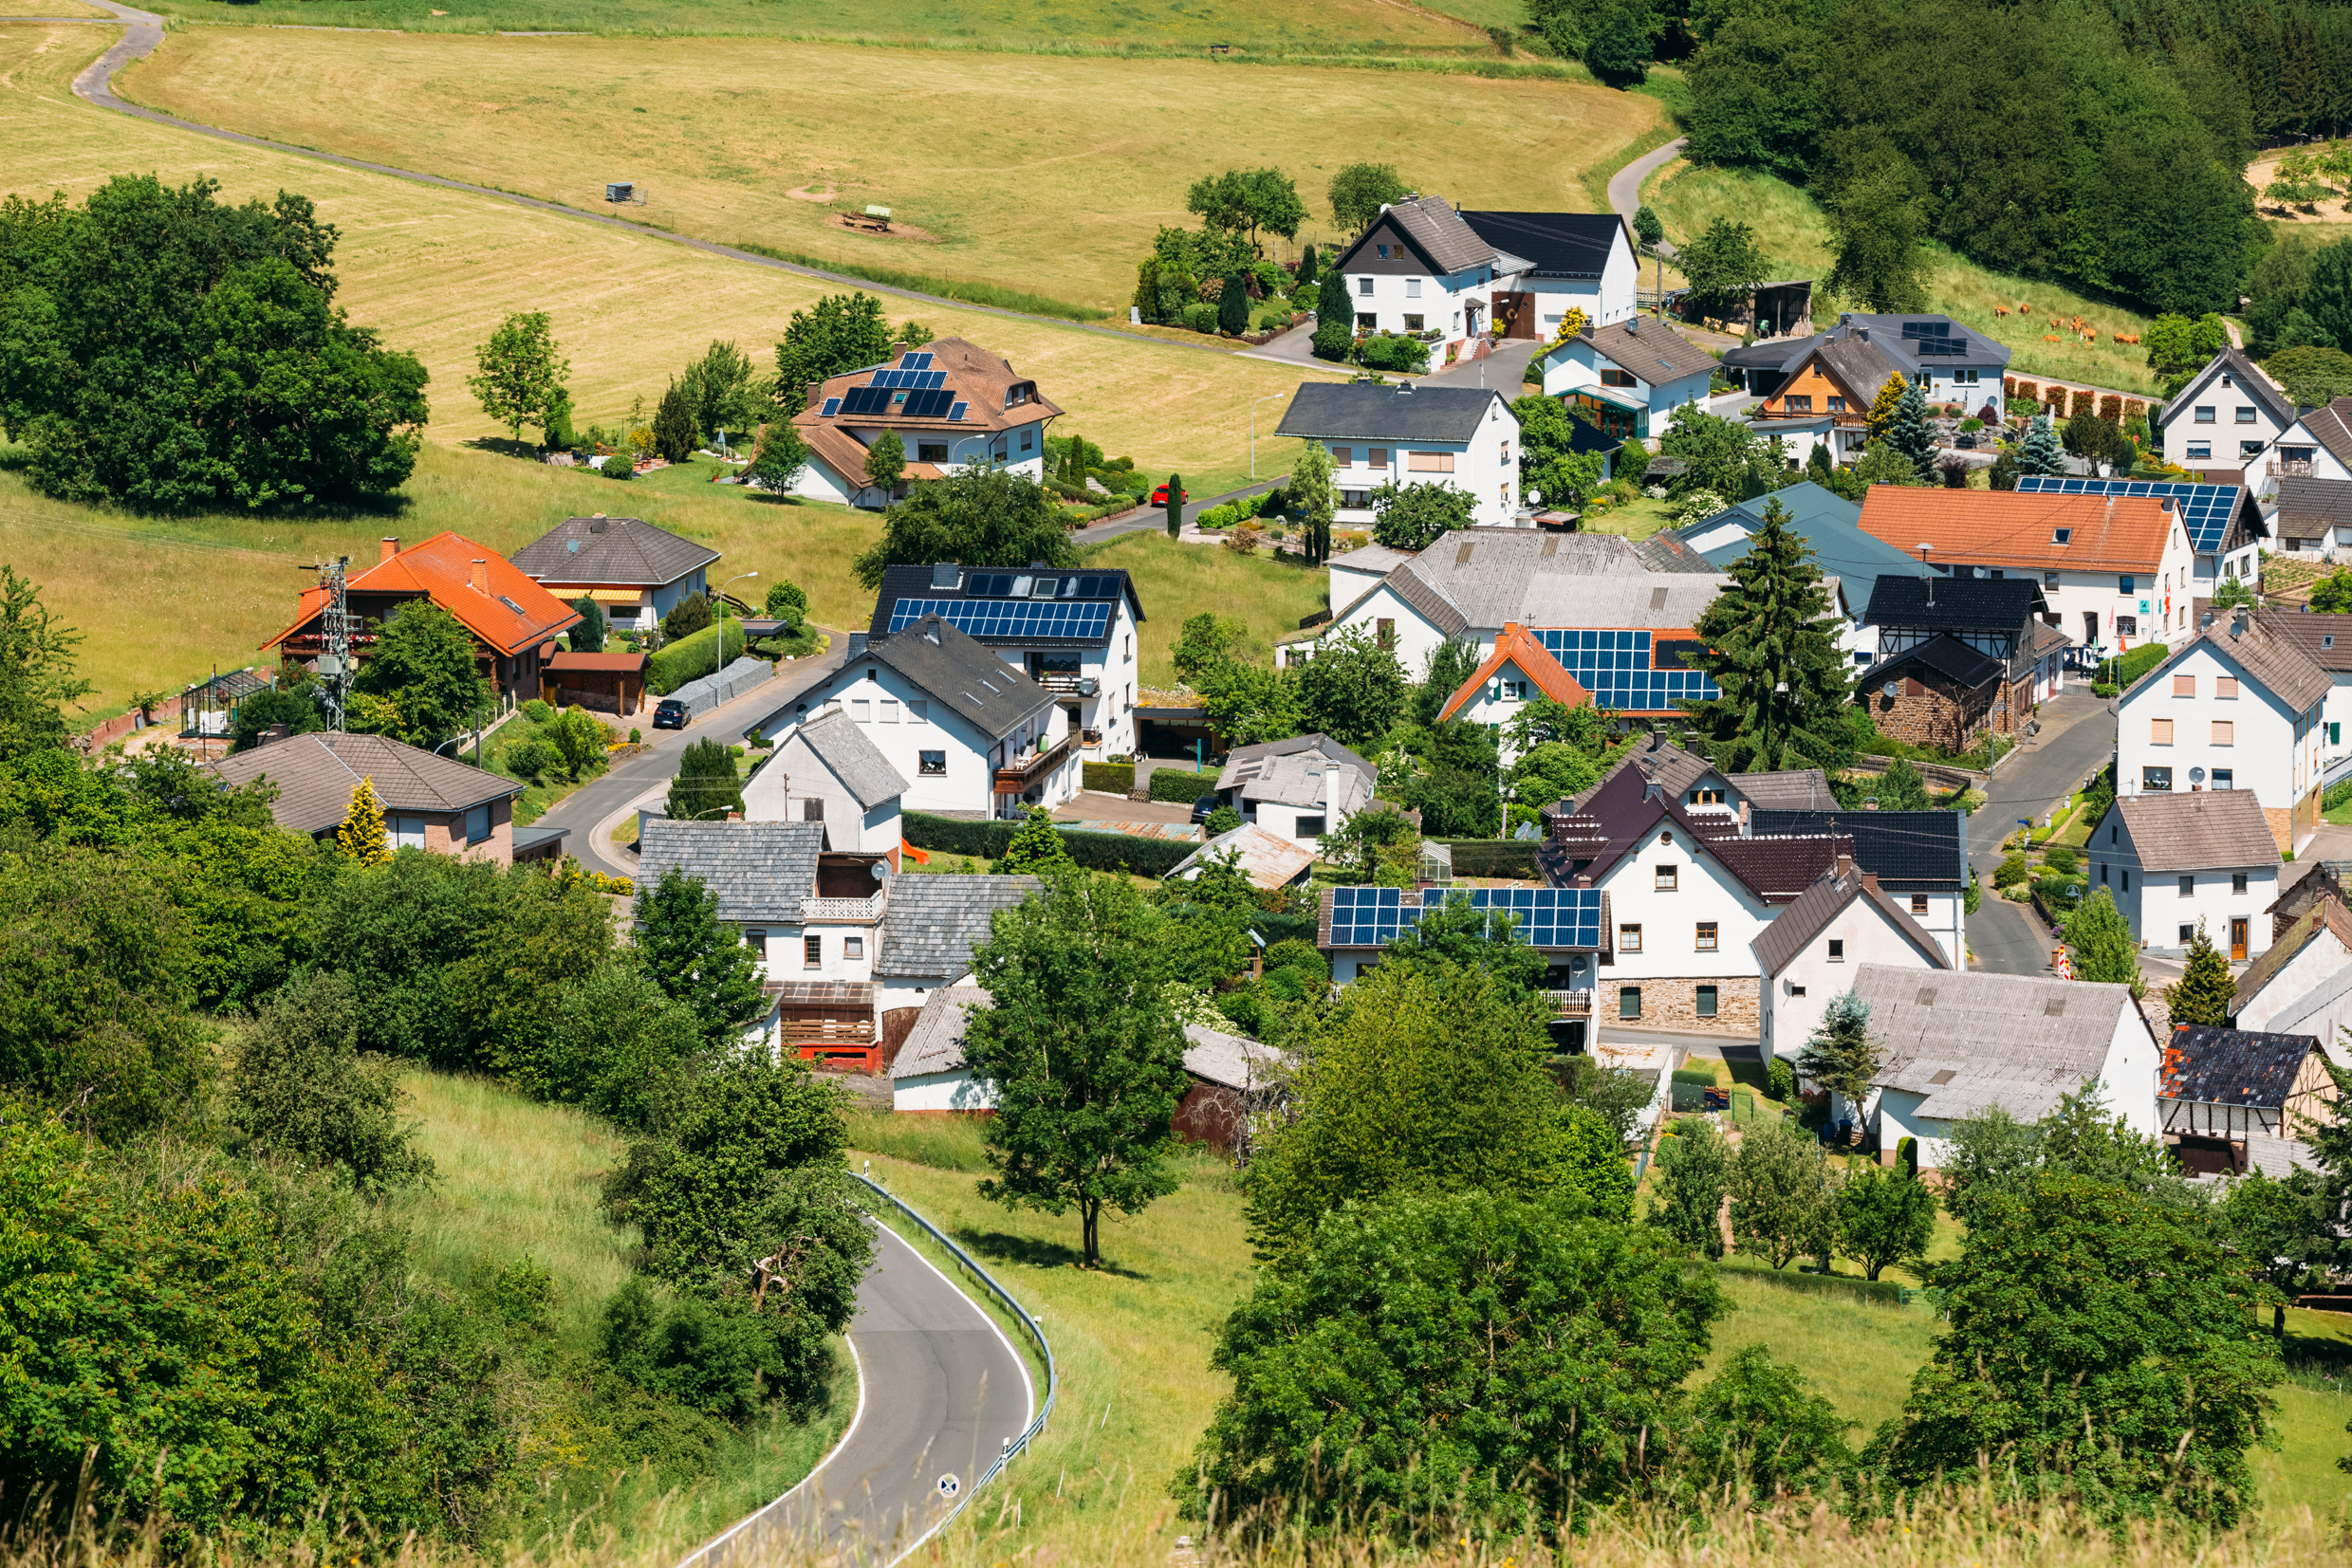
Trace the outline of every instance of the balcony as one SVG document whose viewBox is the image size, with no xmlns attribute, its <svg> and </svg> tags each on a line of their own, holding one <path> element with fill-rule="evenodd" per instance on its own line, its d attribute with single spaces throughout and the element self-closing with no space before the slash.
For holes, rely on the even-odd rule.
<svg viewBox="0 0 2352 1568">
<path fill-rule="evenodd" d="M 858 924 L 880 924 L 886 908 L 887 883 L 866 897 L 811 897 L 801 899 L 801 916 L 804 923 Z"/>
<path fill-rule="evenodd" d="M 1543 993 L 1554 1005 L 1561 1016 L 1576 1018 L 1590 1017 L 1594 1008 L 1594 992 L 1589 989 L 1553 990 Z"/>
<path fill-rule="evenodd" d="M 2314 459 L 2289 459 L 2270 458 L 2265 465 L 2266 473 L 2270 476 L 2314 477 Z"/>
<path fill-rule="evenodd" d="M 1030 678 L 1049 692 L 1060 694 L 1092 697 L 1098 690 L 1098 678 L 1074 672 L 1059 671 L 1032 672 Z"/>
<path fill-rule="evenodd" d="M 1051 746 L 1010 760 L 994 770 L 993 793 L 999 795 L 1025 793 L 1034 783 L 1059 766 L 1073 751 L 1076 736 L 1066 732 L 1060 740 Z"/>
</svg>

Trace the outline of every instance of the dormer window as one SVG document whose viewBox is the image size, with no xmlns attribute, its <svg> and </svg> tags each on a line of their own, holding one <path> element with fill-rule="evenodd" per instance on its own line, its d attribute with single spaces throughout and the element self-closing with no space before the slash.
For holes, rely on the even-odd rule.
<svg viewBox="0 0 2352 1568">
<path fill-rule="evenodd" d="M 1390 248 L 1384 244 L 1376 245 L 1377 256 L 1381 259 L 1388 259 L 1390 252 Z"/>
<path fill-rule="evenodd" d="M 2070 527 L 2058 527 L 2053 530 L 2052 544 L 2057 546 L 2065 546 L 2069 544 L 2072 531 Z"/>
</svg>

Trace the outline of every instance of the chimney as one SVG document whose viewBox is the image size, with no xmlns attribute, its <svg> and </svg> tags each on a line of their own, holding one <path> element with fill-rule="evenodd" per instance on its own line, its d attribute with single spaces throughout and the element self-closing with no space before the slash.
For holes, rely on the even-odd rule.
<svg viewBox="0 0 2352 1568">
<path fill-rule="evenodd" d="M 1624 324 L 1624 330 L 1629 337 L 1639 336 L 1639 321 L 1638 315 L 1627 319 Z"/>
<path fill-rule="evenodd" d="M 902 338 L 891 343 L 890 352 L 890 360 L 894 363 L 903 357 L 909 350 L 910 344 L 908 341 Z"/>
<path fill-rule="evenodd" d="M 1574 886 L 1579 889 L 1590 889 L 1592 885 L 1592 879 L 1589 874 L 1581 874 L 1574 878 Z"/>
<path fill-rule="evenodd" d="M 1410 396 L 1414 391 L 1414 383 L 1408 380 L 1399 382 L 1396 390 L 1398 396 Z"/>
<path fill-rule="evenodd" d="M 734 811 L 729 811 L 725 820 L 730 822 L 740 822 L 744 821 L 742 813 Z"/>
<path fill-rule="evenodd" d="M 848 635 L 846 653 L 846 656 L 853 659 L 865 653 L 869 640 L 869 633 L 854 632 Z"/>
<path fill-rule="evenodd" d="M 396 536 L 388 536 L 380 539 L 380 563 L 391 561 L 398 552 L 400 540 Z"/>
<path fill-rule="evenodd" d="M 486 559 L 476 558 L 471 563 L 471 583 L 475 591 L 488 597 L 490 590 Z"/>
<path fill-rule="evenodd" d="M 1863 888 L 1875 894 L 1879 889 L 1879 879 L 1877 874 L 1865 872 L 1861 877 Z"/>
<path fill-rule="evenodd" d="M 1750 837 L 1751 832 L 1750 814 L 1750 804 L 1745 798 L 1738 802 L 1737 818 L 1740 837 Z"/>
<path fill-rule="evenodd" d="M 813 410 L 819 406 L 822 397 L 823 381 L 812 381 L 806 384 L 805 396 L 805 410 Z"/>
<path fill-rule="evenodd" d="M 1841 853 L 1836 856 L 1834 866 L 1834 875 L 1838 880 L 1844 880 L 1852 875 L 1854 865 L 1851 856 L 1845 853 Z"/>
<path fill-rule="evenodd" d="M 266 746 L 287 739 L 290 732 L 288 726 L 283 722 L 270 725 L 262 733 L 260 740 L 261 745 Z"/>
</svg>

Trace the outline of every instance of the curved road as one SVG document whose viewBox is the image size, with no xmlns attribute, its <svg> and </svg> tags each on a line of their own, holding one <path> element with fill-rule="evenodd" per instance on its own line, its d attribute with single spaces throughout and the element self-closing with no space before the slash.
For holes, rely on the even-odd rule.
<svg viewBox="0 0 2352 1568">
<path fill-rule="evenodd" d="M 1628 164 L 1608 181 L 1607 194 L 1613 212 L 1630 222 L 1640 204 L 1639 188 L 1654 172 L 1681 156 L 1687 145 L 1688 138 L 1677 138 Z M 1676 253 L 1672 243 L 1662 241 L 1658 248 L 1659 253 L 1670 259 Z M 104 5 L 108 0 L 94 0 Z"/>
</svg>

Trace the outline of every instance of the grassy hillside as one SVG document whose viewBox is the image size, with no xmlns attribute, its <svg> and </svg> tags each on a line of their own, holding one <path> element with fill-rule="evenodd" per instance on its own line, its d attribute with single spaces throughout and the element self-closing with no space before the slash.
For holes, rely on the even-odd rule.
<svg viewBox="0 0 2352 1568">
<path fill-rule="evenodd" d="M 1137 262 L 1158 226 L 1190 224 L 1184 201 L 1192 181 L 1235 165 L 1278 167 L 1295 178 L 1312 214 L 1301 242 L 1333 238 L 1324 196 L 1333 172 L 1358 158 L 1394 163 L 1408 179 L 1470 206 L 1583 206 L 1580 170 L 1613 158 L 1657 122 L 1658 101 L 1585 83 L 1165 61 L 1024 57 L 751 41 L 526 38 L 207 28 L 182 32 L 120 80 L 127 97 L 198 121 L 579 205 L 598 205 L 606 179 L 645 180 L 652 200 L 628 215 L 721 242 L 750 241 L 854 268 L 863 264 L 1014 287 L 1126 315 Z M 839 210 L 880 204 L 928 240 L 850 233 L 835 222 Z M 1387 6 L 1386 14 L 1410 20 L 1427 13 Z"/>
<path fill-rule="evenodd" d="M 1263 658 L 1276 636 L 1296 629 L 1301 618 L 1325 608 L 1328 577 L 1324 571 L 1262 556 L 1244 557 L 1218 544 L 1176 544 L 1161 533 L 1136 533 L 1088 552 L 1089 563 L 1131 571 L 1147 617 L 1139 631 L 1140 681 L 1161 687 L 1176 680 L 1170 654 L 1184 618 L 1205 612 L 1244 621 Z"/>
<path fill-rule="evenodd" d="M 1996 273 L 1931 244 L 1930 304 L 2013 349 L 2012 375 L 2068 378 L 2128 391 L 2152 393 L 2158 388 L 2140 347 L 2112 342 L 2112 333 L 2140 334 L 2148 319 L 2121 307 L 2099 304 L 2062 286 Z M 1775 277 L 1824 279 L 1833 264 L 1824 216 L 1806 192 L 1769 176 L 1739 171 L 1695 168 L 1677 160 L 1652 176 L 1643 193 L 1677 242 L 1699 233 L 1717 216 L 1750 224 Z M 2099 330 L 2100 341 L 2092 345 L 2048 324 L 2053 317 L 2069 323 L 2078 316 Z M 1816 322 L 1824 324 L 1835 318 L 1817 298 Z M 1994 307 L 2006 305 L 2012 314 L 1997 317 Z M 1669 286 L 1680 281 L 1668 267 Z M 2055 329 L 2062 341 L 2044 341 Z"/>
</svg>

